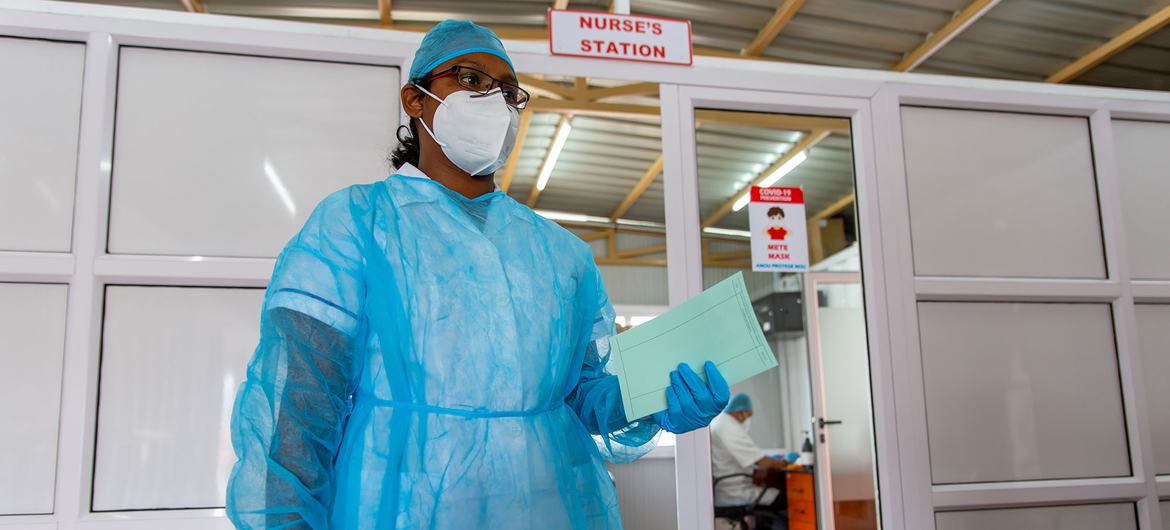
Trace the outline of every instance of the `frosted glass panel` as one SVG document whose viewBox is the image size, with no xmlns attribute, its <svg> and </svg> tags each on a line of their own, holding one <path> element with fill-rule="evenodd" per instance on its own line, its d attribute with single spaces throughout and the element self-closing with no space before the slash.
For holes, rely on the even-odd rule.
<svg viewBox="0 0 1170 530">
<path fill-rule="evenodd" d="M 1105 270 L 1088 123 L 1082 118 L 909 107 L 902 108 L 902 115 L 915 270 L 918 275 L 1021 277 L 1104 278 Z"/>
<path fill-rule="evenodd" d="M 1159 503 L 1159 505 L 1161 514 L 1163 530 L 1170 530 L 1170 501 L 1163 501 Z"/>
<path fill-rule="evenodd" d="M 932 476 L 936 484 L 1089 477 L 1125 476 L 1130 474 L 1128 453 L 1110 306 L 1099 304 L 920 303 L 919 315 Z"/>
<path fill-rule="evenodd" d="M 253 289 L 134 287 L 110 287 L 107 291 L 103 341 L 98 439 L 93 506 L 95 510 L 207 507 L 223 506 L 227 479 L 234 460 L 228 429 L 234 397 L 259 337 L 259 319 L 263 290 Z"/>
<path fill-rule="evenodd" d="M 70 251 L 85 46 L 77 44 L 6 38 L 0 38 L 0 70 L 3 80 L 0 84 L 0 250 L 41 251 L 65 252 Z"/>
<path fill-rule="evenodd" d="M 1120 530 L 1138 530 L 1133 504 L 1105 504 L 1097 505 L 1048 507 L 955 512 L 936 513 L 936 530 Z"/>
<path fill-rule="evenodd" d="M 1164 229 L 1170 224 L 1170 209 L 1165 208 L 1165 199 L 1170 196 L 1170 152 L 1166 151 L 1170 143 L 1170 123 L 1119 121 L 1113 123 L 1124 219 L 1132 277 L 1139 279 L 1170 279 L 1170 252 L 1165 251 L 1170 244 L 1170 233 Z"/>
<path fill-rule="evenodd" d="M 0 284 L 0 362 L 4 367 L 0 374 L 0 430 L 0 514 L 28 514 L 49 513 L 53 511 L 54 481 L 55 475 L 67 298 L 67 287 L 63 285 L 23 284 Z"/>
<path fill-rule="evenodd" d="M 1170 407 L 1165 406 L 1170 400 L 1170 305 L 1140 305 L 1135 306 L 1139 337 L 1139 345 L 1143 360 L 1143 371 L 1146 390 L 1146 400 L 1150 421 L 1151 434 L 1153 439 L 1155 467 L 1158 474 L 1170 474 Z"/>
<path fill-rule="evenodd" d="M 398 71 L 394 68 L 125 47 L 121 52 L 109 250 L 113 253 L 274 257 L 324 196 L 347 185 L 382 180 L 388 173 L 387 155 L 395 142 L 393 133 L 398 124 Z"/>
</svg>

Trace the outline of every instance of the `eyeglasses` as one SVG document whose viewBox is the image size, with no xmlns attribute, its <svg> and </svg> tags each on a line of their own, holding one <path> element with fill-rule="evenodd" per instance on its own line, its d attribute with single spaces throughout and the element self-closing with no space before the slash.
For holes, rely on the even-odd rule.
<svg viewBox="0 0 1170 530">
<path fill-rule="evenodd" d="M 517 109 L 523 109 L 529 101 L 529 93 L 514 84 L 502 81 L 474 68 L 457 65 L 432 74 L 420 80 L 420 82 L 427 82 L 444 77 L 453 76 L 460 86 L 468 90 L 482 94 L 486 94 L 495 88 L 499 87 L 506 103 Z"/>
</svg>

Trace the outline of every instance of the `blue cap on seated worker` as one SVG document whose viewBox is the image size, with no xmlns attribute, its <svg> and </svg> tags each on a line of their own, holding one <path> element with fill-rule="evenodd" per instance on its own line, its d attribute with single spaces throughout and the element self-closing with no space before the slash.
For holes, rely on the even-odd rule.
<svg viewBox="0 0 1170 530">
<path fill-rule="evenodd" d="M 227 488 L 227 515 L 241 529 L 355 530 L 488 528 L 601 530 L 622 528 L 616 491 L 604 461 L 628 462 L 650 451 L 662 427 L 652 419 L 626 421 L 617 379 L 607 368 L 615 315 L 588 243 L 500 192 L 486 192 L 471 198 L 444 185 L 470 176 L 440 165 L 430 174 L 425 160 L 377 182 L 352 186 L 326 197 L 281 252 L 267 288 L 261 316 L 260 339 L 235 403 L 230 430 L 237 460 Z M 720 388 L 706 388 L 685 372 L 675 375 L 672 390 L 682 416 L 662 415 L 669 428 L 693 427 L 717 404 Z M 468 50 L 463 32 L 447 32 L 446 40 L 428 34 L 417 56 L 433 60 Z M 443 78 L 443 95 L 458 89 Z M 423 157 L 443 155 L 432 148 Z"/>
<path fill-rule="evenodd" d="M 752 410 L 752 404 L 750 396 L 743 392 L 733 395 L 726 406 L 725 412 L 730 413 L 735 412 Z"/>
</svg>

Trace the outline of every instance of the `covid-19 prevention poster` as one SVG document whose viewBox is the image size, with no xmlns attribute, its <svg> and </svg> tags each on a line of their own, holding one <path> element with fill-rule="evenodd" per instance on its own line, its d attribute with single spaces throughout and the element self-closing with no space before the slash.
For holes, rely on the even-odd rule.
<svg viewBox="0 0 1170 530">
<path fill-rule="evenodd" d="M 803 192 L 800 188 L 784 187 L 752 187 L 749 208 L 749 221 L 751 233 L 752 269 L 759 272 L 806 272 L 808 268 L 808 243 Z"/>
</svg>

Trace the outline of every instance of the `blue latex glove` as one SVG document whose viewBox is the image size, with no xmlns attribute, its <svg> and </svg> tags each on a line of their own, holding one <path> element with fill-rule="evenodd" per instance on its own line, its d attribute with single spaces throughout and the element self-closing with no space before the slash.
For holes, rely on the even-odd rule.
<svg viewBox="0 0 1170 530">
<path fill-rule="evenodd" d="M 715 365 L 709 360 L 703 365 L 707 380 L 707 384 L 685 363 L 679 365 L 678 369 L 671 373 L 671 386 L 666 389 L 668 408 L 653 415 L 654 420 L 664 429 L 675 434 L 679 434 L 705 427 L 726 407 L 730 396 L 729 386 Z"/>
</svg>

